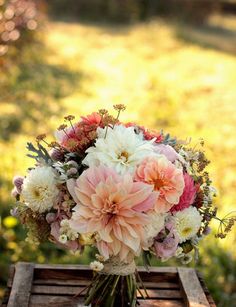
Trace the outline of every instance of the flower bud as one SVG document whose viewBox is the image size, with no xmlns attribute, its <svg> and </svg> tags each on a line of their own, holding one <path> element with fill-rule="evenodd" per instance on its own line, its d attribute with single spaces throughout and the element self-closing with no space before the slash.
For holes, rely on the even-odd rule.
<svg viewBox="0 0 236 307">
<path fill-rule="evenodd" d="M 55 221 L 56 215 L 55 213 L 49 213 L 46 215 L 46 219 L 47 223 L 51 224 L 52 223 Z"/>
<path fill-rule="evenodd" d="M 19 194 L 19 193 L 16 187 L 14 187 L 11 192 L 11 196 L 16 198 Z"/>
<path fill-rule="evenodd" d="M 63 151 L 62 153 L 60 150 L 53 148 L 49 151 L 49 153 L 50 157 L 55 161 L 62 161 L 64 157 Z"/>
<path fill-rule="evenodd" d="M 24 181 L 24 177 L 20 176 L 15 176 L 13 179 L 13 183 L 18 193 L 19 194 L 20 194 L 22 190 L 22 186 Z"/>
<path fill-rule="evenodd" d="M 77 169 L 73 167 L 74 168 L 70 168 L 67 172 L 68 177 L 69 176 L 77 174 Z"/>
</svg>

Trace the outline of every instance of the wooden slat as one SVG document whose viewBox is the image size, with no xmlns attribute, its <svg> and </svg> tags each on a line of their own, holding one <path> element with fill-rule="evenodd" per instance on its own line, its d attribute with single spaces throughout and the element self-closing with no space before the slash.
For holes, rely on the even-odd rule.
<svg viewBox="0 0 236 307">
<path fill-rule="evenodd" d="M 182 268 L 178 268 L 179 275 L 180 281 L 183 291 L 185 300 L 188 307 L 208 307 L 210 306 L 205 294 L 202 288 L 198 278 L 194 269 L 184 268 L 180 267 Z"/>
<path fill-rule="evenodd" d="M 142 300 L 140 301 L 138 306 L 143 307 L 184 307 L 184 305 L 183 301 L 175 300 L 170 300 L 172 301 L 166 300 Z"/>
<path fill-rule="evenodd" d="M 64 286 L 66 287 L 60 286 L 45 286 L 39 285 L 41 286 L 33 286 L 31 290 L 32 295 L 33 294 L 41 294 L 46 295 L 44 294 L 53 295 L 70 295 L 72 296 L 77 294 L 81 292 L 84 288 L 85 287 L 74 287 Z M 176 290 L 151 289 L 147 289 L 148 296 L 153 299 L 161 299 L 159 298 L 166 299 L 180 299 L 181 295 L 180 291 Z M 145 296 L 145 294 L 144 290 L 141 290 L 144 296 Z M 139 298 L 140 297 L 142 296 L 138 293 L 137 292 Z M 85 291 L 83 294 L 84 295 Z"/>
<path fill-rule="evenodd" d="M 49 264 L 51 265 L 45 264 L 35 264 L 35 269 L 46 269 L 65 270 L 74 270 L 87 271 L 91 271 L 90 267 L 87 265 L 67 265 Z M 150 272 L 159 273 L 176 273 L 178 272 L 176 267 L 151 267 L 150 270 Z M 138 271 L 147 273 L 147 272 L 146 268 L 142 266 L 138 266 Z"/>
<path fill-rule="evenodd" d="M 211 307 L 216 307 L 216 305 L 206 285 L 203 278 L 202 274 L 198 271 L 196 271 L 196 273 L 198 277 L 203 290 L 206 295 L 208 301 Z"/>
<path fill-rule="evenodd" d="M 79 307 L 81 304 L 81 307 L 84 306 L 83 302 L 83 298 L 75 298 L 68 296 L 60 296 L 42 295 L 31 295 L 29 305 L 29 307 Z"/>
<path fill-rule="evenodd" d="M 90 284 L 91 282 L 91 280 L 79 280 L 69 279 L 65 280 L 49 279 L 34 279 L 33 284 L 36 285 L 49 285 L 47 286 L 53 285 L 58 286 L 56 285 L 73 286 L 86 286 Z M 178 289 L 180 288 L 179 283 L 165 282 L 143 282 L 146 288 L 153 289 Z"/>
<path fill-rule="evenodd" d="M 92 278 L 92 273 L 91 269 L 87 266 L 73 265 L 63 265 L 65 266 L 59 265 L 35 265 L 35 279 L 53 279 L 68 280 L 66 279 L 88 280 Z M 167 282 L 177 282 L 177 268 L 162 267 L 158 268 L 152 268 L 148 273 L 144 268 L 140 267 L 139 269 L 140 275 L 143 281 L 162 282 L 160 281 Z"/>
<path fill-rule="evenodd" d="M 15 267 L 14 265 L 10 265 L 8 279 L 7 283 L 7 287 L 11 287 L 12 285 L 15 272 Z"/>
<path fill-rule="evenodd" d="M 32 282 L 33 278 L 34 266 L 34 264 L 30 263 L 26 263 L 20 262 L 16 264 L 15 269 L 14 280 L 12 286 L 11 293 L 9 298 L 8 307 L 28 307 Z"/>
<path fill-rule="evenodd" d="M 29 307 L 84 307 L 83 300 L 82 298 L 76 299 L 70 298 L 72 297 L 52 296 L 48 296 L 32 295 L 31 298 Z M 183 307 L 183 301 L 179 300 L 173 300 L 169 301 L 165 300 L 139 300 L 139 306 L 142 307 Z"/>
</svg>

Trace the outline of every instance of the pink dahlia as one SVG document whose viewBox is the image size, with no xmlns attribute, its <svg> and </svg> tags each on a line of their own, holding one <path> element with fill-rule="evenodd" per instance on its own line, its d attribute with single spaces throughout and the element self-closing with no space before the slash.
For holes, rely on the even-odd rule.
<svg viewBox="0 0 236 307">
<path fill-rule="evenodd" d="M 101 123 L 102 118 L 100 114 L 96 112 L 93 112 L 92 114 L 85 116 L 81 116 L 81 119 L 84 124 L 91 125 L 95 125 L 99 126 Z"/>
<path fill-rule="evenodd" d="M 172 164 L 165 156 L 161 155 L 159 156 L 153 156 L 145 158 L 140 165 L 136 168 L 135 179 L 137 181 L 142 181 L 151 185 L 155 191 L 159 192 L 159 196 L 157 199 L 155 206 L 155 210 L 159 213 L 164 212 L 168 212 L 172 206 L 179 203 L 180 196 L 182 195 L 184 187 L 184 179 L 182 171 Z"/>
<path fill-rule="evenodd" d="M 92 167 L 83 172 L 81 176 L 76 180 L 70 179 L 67 184 L 69 191 L 78 205 L 74 208 L 74 212 L 71 219 L 71 228 L 81 233 L 96 233 L 98 251 L 107 259 L 111 256 L 118 256 L 121 261 L 125 261 L 140 253 L 142 242 L 144 239 L 144 225 L 148 225 L 149 221 L 146 212 L 153 208 L 156 201 L 157 195 L 149 185 L 141 182 L 134 182 L 131 175 L 127 174 L 123 176 L 118 175 L 115 171 L 107 167 L 101 166 L 97 167 Z"/>
<path fill-rule="evenodd" d="M 96 131 L 99 126 L 103 126 L 102 122 L 101 117 L 99 114 L 94 112 L 94 113 L 85 117 L 81 117 L 81 121 L 80 121 L 72 126 L 74 127 L 67 128 L 60 131 L 57 131 L 56 134 L 57 139 L 62 146 L 63 147 L 67 150 L 71 152 L 81 151 L 85 151 L 88 147 L 92 146 L 93 143 L 97 135 Z"/>
<path fill-rule="evenodd" d="M 180 198 L 179 203 L 173 206 L 170 211 L 172 212 L 176 211 L 180 211 L 184 209 L 190 207 L 188 206 L 192 205 L 195 199 L 197 190 L 198 190 L 198 186 L 194 185 L 194 181 L 190 175 L 186 173 L 184 175 L 184 179 L 185 185 L 183 193 Z"/>
</svg>

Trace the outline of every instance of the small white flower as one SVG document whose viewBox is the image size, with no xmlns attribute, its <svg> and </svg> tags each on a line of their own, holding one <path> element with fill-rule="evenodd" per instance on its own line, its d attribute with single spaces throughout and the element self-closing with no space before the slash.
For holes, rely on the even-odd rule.
<svg viewBox="0 0 236 307">
<path fill-rule="evenodd" d="M 101 262 L 97 261 L 94 261 L 90 263 L 90 268 L 94 271 L 98 272 L 102 270 L 104 267 L 104 266 Z"/>
<path fill-rule="evenodd" d="M 185 265 L 186 264 L 190 263 L 192 260 L 192 256 L 189 254 L 184 254 L 184 256 L 179 259 L 181 259 L 181 263 Z"/>
<path fill-rule="evenodd" d="M 183 248 L 179 246 L 176 251 L 175 253 L 175 257 L 180 258 L 184 256 L 183 252 Z"/>
<path fill-rule="evenodd" d="M 119 173 L 122 174 L 129 172 L 133 173 L 137 164 L 139 163 L 147 156 L 154 153 L 154 146 L 152 143 L 156 140 L 154 139 L 150 141 L 143 140 L 143 135 L 141 134 L 137 135 L 134 131 L 134 127 L 126 127 L 122 125 L 116 125 L 113 129 L 109 127 L 104 129 L 100 128 L 97 129 L 98 138 L 96 141 L 95 146 L 91 147 L 86 150 L 87 155 L 83 161 L 84 164 L 90 167 L 92 166 L 105 165 L 114 169 Z"/>
<path fill-rule="evenodd" d="M 190 206 L 190 207 L 185 209 L 181 211 L 176 212 L 174 216 L 175 224 L 176 229 L 180 240 L 180 243 L 184 242 L 189 239 L 190 239 L 195 236 L 199 229 L 201 225 L 202 217 L 196 208 L 197 207 Z"/>
<path fill-rule="evenodd" d="M 72 229 L 71 229 L 69 220 L 65 219 L 61 221 L 60 226 L 61 226 L 60 229 L 60 233 L 61 235 L 65 235 L 68 240 L 73 241 L 77 239 L 79 235 L 78 234 L 77 232 Z"/>
<path fill-rule="evenodd" d="M 67 236 L 64 234 L 63 234 L 59 236 L 59 241 L 60 243 L 65 244 L 67 241 Z"/>
<path fill-rule="evenodd" d="M 25 202 L 28 207 L 32 210 L 36 212 L 42 213 L 48 211 L 53 207 L 54 203 L 58 196 L 59 192 L 57 185 L 57 180 L 56 175 L 52 167 L 44 166 L 42 167 L 38 167 L 30 171 L 29 175 L 26 178 L 22 186 L 22 195 Z"/>
</svg>

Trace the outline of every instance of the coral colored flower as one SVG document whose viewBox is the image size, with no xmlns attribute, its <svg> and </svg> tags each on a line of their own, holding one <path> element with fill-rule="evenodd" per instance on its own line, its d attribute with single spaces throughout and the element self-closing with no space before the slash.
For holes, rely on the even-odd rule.
<svg viewBox="0 0 236 307">
<path fill-rule="evenodd" d="M 101 119 L 102 119 L 100 114 L 96 112 L 93 112 L 93 113 L 84 117 L 85 116 L 81 116 L 81 118 L 82 122 L 88 125 L 95 125 L 99 126 L 101 123 Z"/>
<path fill-rule="evenodd" d="M 195 199 L 197 190 L 198 190 L 198 186 L 196 186 L 194 185 L 194 181 L 191 176 L 186 173 L 184 175 L 184 179 L 185 185 L 183 193 L 181 196 L 178 204 L 173 206 L 170 211 L 172 212 L 175 211 L 179 211 L 189 207 L 191 205 L 192 205 Z"/>
<path fill-rule="evenodd" d="M 97 136 L 97 135 L 96 131 L 99 126 L 102 126 L 101 117 L 99 114 L 94 112 L 94 113 L 85 117 L 81 117 L 81 121 L 80 121 L 72 126 L 61 131 L 56 131 L 55 135 L 59 143 L 66 149 L 71 152 L 81 151 L 85 151 L 88 147 L 90 147 Z"/>
<path fill-rule="evenodd" d="M 78 205 L 74 208 L 74 212 L 71 219 L 71 227 L 80 233 L 87 233 L 96 232 L 97 243 L 97 247 L 101 255 L 107 259 L 111 256 L 118 256 L 121 261 L 128 261 L 128 258 L 139 254 L 141 250 L 141 245 L 144 235 L 144 225 L 150 222 L 146 212 L 153 209 L 157 197 L 157 193 L 153 192 L 151 186 L 141 182 L 134 182 L 130 174 L 122 176 L 118 175 L 115 171 L 107 167 L 100 166 L 98 167 L 92 167 L 83 172 L 81 176 L 76 180 L 70 179 L 67 184 L 68 188 Z"/>
<path fill-rule="evenodd" d="M 180 196 L 182 195 L 184 187 L 184 180 L 182 170 L 179 169 L 166 158 L 165 156 L 161 155 L 160 156 L 156 155 L 157 156 L 153 156 L 145 158 L 139 166 L 137 167 L 135 175 L 135 180 L 145 182 L 151 185 L 156 192 L 157 190 L 160 194 L 157 200 L 155 207 L 156 212 L 168 212 L 173 205 L 179 203 Z"/>
</svg>

